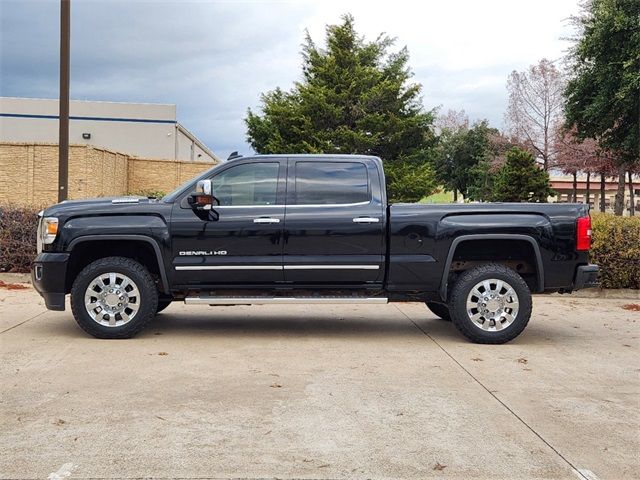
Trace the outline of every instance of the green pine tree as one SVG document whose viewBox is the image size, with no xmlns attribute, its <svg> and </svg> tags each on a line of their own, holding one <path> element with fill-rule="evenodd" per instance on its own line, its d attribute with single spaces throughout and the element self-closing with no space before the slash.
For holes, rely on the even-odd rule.
<svg viewBox="0 0 640 480">
<path fill-rule="evenodd" d="M 554 191 L 550 188 L 549 177 L 548 173 L 539 167 L 536 163 L 533 154 L 518 148 L 513 148 L 506 154 L 506 164 L 497 172 L 493 188 L 492 201 L 507 202 L 546 202 L 548 196 L 553 195 Z"/>
<path fill-rule="evenodd" d="M 470 173 L 473 178 L 473 180 L 468 188 L 466 198 L 473 201 L 489 201 L 493 198 L 494 180 L 495 175 L 492 171 L 492 167 L 491 158 L 487 157 L 481 159 L 477 164 L 470 168 Z"/>
<path fill-rule="evenodd" d="M 412 74 L 408 64 L 409 57 L 406 47 L 395 53 L 388 52 L 394 40 L 382 35 L 370 43 L 355 32 L 353 16 L 345 15 L 341 24 L 328 26 L 326 32 L 326 48 L 317 47 L 308 34 L 303 49 L 302 79 L 288 92 L 277 88 L 261 96 L 261 113 L 255 113 L 249 109 L 246 120 L 248 141 L 258 153 L 319 153 L 368 154 L 380 156 L 384 160 L 389 198 L 393 201 L 415 201 L 434 192 L 436 188 L 433 171 L 430 166 L 435 144 L 432 128 L 433 112 L 425 111 L 420 99 L 421 85 L 409 82 Z"/>
</svg>

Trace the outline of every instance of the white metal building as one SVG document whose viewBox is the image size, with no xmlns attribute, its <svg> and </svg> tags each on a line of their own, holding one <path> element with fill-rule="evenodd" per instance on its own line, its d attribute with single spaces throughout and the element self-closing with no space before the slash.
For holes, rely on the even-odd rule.
<svg viewBox="0 0 640 480">
<path fill-rule="evenodd" d="M 140 157 L 147 158 L 205 161 L 219 161 L 218 157 L 191 133 L 176 120 L 176 104 L 153 104 L 88 101 L 70 101 L 70 144 L 87 144 Z M 43 99 L 0 97 L 0 141 L 36 143 L 58 143 L 58 122 L 59 108 L 57 99 Z"/>
</svg>

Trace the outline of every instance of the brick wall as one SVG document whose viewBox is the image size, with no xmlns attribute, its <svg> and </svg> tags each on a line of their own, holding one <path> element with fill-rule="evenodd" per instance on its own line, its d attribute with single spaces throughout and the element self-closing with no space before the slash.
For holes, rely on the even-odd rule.
<svg viewBox="0 0 640 480">
<path fill-rule="evenodd" d="M 188 179 L 213 166 L 210 162 L 195 162 L 155 159 L 143 159 L 95 147 L 83 145 L 71 145 L 69 157 L 69 199 L 75 199 L 108 196 L 115 196 L 141 192 L 158 191 L 169 192 Z M 54 144 L 32 144 L 0 142 L 0 203 L 9 203 L 39 206 L 57 203 L 58 160 L 58 146 Z"/>
<path fill-rule="evenodd" d="M 207 169 L 212 167 L 212 164 L 207 162 L 195 162 L 133 158 L 129 158 L 128 165 L 128 186 L 129 192 L 152 191 L 162 191 L 167 193 L 186 181 Z"/>
</svg>

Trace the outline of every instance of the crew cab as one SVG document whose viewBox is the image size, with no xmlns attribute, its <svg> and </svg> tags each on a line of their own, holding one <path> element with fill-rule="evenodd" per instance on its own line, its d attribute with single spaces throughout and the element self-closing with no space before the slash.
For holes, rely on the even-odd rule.
<svg viewBox="0 0 640 480">
<path fill-rule="evenodd" d="M 66 201 L 41 211 L 38 229 L 38 254 L 32 270 L 32 281 L 50 310 L 64 310 L 67 293 L 76 322 L 88 333 L 98 338 L 125 338 L 133 336 L 173 301 L 205 305 L 276 304 L 424 302 L 440 318 L 452 321 L 456 328 L 472 342 L 502 344 L 521 334 L 531 317 L 533 293 L 568 292 L 597 285 L 598 267 L 589 263 L 591 228 L 587 204 L 502 203 L 429 205 L 425 204 L 388 204 L 382 160 L 376 157 L 351 155 L 259 155 L 236 158 L 219 164 L 160 199 L 132 197 Z"/>
</svg>

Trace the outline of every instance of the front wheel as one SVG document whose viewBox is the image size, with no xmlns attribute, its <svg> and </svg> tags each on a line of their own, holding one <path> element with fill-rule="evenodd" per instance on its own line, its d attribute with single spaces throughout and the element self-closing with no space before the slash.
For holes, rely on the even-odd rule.
<svg viewBox="0 0 640 480">
<path fill-rule="evenodd" d="M 530 290 L 521 276 L 511 269 L 499 264 L 489 264 L 470 269 L 459 276 L 452 289 L 449 304 L 452 321 L 458 330 L 474 343 L 495 344 L 506 343 L 519 335 L 525 328 L 530 318 L 532 309 L 532 300 Z"/>
<path fill-rule="evenodd" d="M 74 317 L 81 328 L 95 337 L 108 339 L 129 338 L 135 335 L 155 316 L 158 306 L 158 291 L 151 275 L 145 267 L 133 259 L 121 257 L 107 257 L 95 261 L 83 269 L 75 279 L 71 292 L 71 306 Z"/>
</svg>

